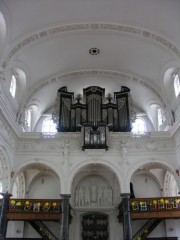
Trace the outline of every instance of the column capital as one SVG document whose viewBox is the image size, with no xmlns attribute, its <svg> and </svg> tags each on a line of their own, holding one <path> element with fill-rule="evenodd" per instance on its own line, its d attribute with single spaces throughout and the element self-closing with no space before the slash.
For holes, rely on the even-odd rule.
<svg viewBox="0 0 180 240">
<path fill-rule="evenodd" d="M 71 194 L 60 194 L 60 197 L 63 199 L 69 199 L 71 196 Z"/>
<path fill-rule="evenodd" d="M 119 195 L 123 198 L 129 198 L 131 195 L 131 193 L 122 193 Z"/>
<path fill-rule="evenodd" d="M 11 198 L 9 197 L 14 196 L 10 193 L 6 192 L 4 193 L 0 193 L 0 195 L 4 196 L 2 197 L 5 198 Z"/>
</svg>

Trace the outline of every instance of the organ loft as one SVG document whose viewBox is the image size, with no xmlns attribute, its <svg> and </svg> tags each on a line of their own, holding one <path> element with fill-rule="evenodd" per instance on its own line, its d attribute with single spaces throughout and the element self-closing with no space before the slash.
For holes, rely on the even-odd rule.
<svg viewBox="0 0 180 240">
<path fill-rule="evenodd" d="M 55 111 L 53 114 L 53 118 L 57 125 L 58 132 L 83 132 L 83 144 L 82 149 L 108 149 L 107 142 L 107 131 L 116 132 L 131 132 L 130 111 L 130 103 L 129 99 L 130 95 L 130 90 L 128 87 L 122 86 L 120 92 L 115 92 L 113 97 L 110 93 L 105 98 L 105 89 L 97 86 L 91 86 L 83 89 L 83 97 L 79 93 L 75 99 L 73 92 L 68 92 L 67 87 L 63 87 L 58 90 Z"/>
</svg>

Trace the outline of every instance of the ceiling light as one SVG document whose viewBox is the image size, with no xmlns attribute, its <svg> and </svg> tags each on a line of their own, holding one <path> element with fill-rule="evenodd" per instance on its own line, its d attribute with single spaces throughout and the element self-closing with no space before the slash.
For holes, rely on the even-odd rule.
<svg viewBox="0 0 180 240">
<path fill-rule="evenodd" d="M 101 51 L 97 48 L 93 48 L 89 49 L 89 54 L 94 55 L 98 55 L 100 52 Z"/>
</svg>

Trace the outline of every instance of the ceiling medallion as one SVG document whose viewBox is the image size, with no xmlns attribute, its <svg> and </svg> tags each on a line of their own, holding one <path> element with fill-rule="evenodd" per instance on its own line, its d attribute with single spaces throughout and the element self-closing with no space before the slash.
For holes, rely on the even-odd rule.
<svg viewBox="0 0 180 240">
<path fill-rule="evenodd" d="M 101 51 L 97 48 L 93 48 L 89 49 L 89 54 L 94 55 L 98 55 L 100 52 Z"/>
</svg>

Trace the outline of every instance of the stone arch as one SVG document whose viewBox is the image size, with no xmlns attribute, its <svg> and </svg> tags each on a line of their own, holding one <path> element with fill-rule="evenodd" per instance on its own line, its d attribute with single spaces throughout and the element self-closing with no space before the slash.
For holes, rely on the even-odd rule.
<svg viewBox="0 0 180 240">
<path fill-rule="evenodd" d="M 51 91 L 57 92 L 57 86 L 63 85 L 62 86 L 70 84 L 71 80 L 75 78 L 80 82 L 79 84 L 81 87 L 81 82 L 85 81 L 81 79 L 89 78 L 95 81 L 96 77 L 99 80 L 103 78 L 111 78 L 116 81 L 115 86 L 119 87 L 119 81 L 117 85 L 117 81 L 121 80 L 122 85 L 126 83 L 130 88 L 134 86 L 137 92 L 142 86 L 149 93 L 153 94 L 155 100 L 162 106 L 166 106 L 165 102 L 161 93 L 156 90 L 159 88 L 153 85 L 151 80 L 146 77 L 137 75 L 131 72 L 119 71 L 97 69 L 95 70 L 82 70 L 70 72 L 63 73 L 57 72 L 52 75 L 39 79 L 37 83 L 33 85 L 27 95 L 21 110 L 22 117 L 23 115 L 23 110 L 28 106 L 33 105 L 33 102 L 36 97 L 36 94 L 41 91 L 45 94 L 47 88 Z M 55 103 L 55 99 L 51 97 L 50 99 L 50 105 L 52 109 Z M 44 105 L 42 103 L 39 105 L 39 110 L 43 112 L 46 110 L 40 107 Z M 153 120 L 150 117 L 150 110 L 149 112 L 148 119 L 150 119 L 149 123 Z M 73 89 L 74 80 L 71 84 L 71 88 Z M 37 116 L 37 121 L 35 124 L 40 120 L 40 115 L 39 118 Z M 137 108 L 141 108 L 140 104 Z M 147 109 L 143 109 L 144 113 Z M 135 94 L 134 98 L 137 95 Z M 171 112 L 168 113 L 171 115 Z M 79 89 L 80 91 L 83 89 Z M 151 122 L 151 126 L 153 126 L 152 124 Z M 105 90 L 108 91 L 108 89 Z"/>
<path fill-rule="evenodd" d="M 170 165 L 165 162 L 160 160 L 161 159 L 153 160 L 153 161 L 152 163 L 152 159 L 146 159 L 143 163 L 142 161 L 138 163 L 137 163 L 133 166 L 131 168 L 128 173 L 127 182 L 127 183 L 131 183 L 130 182 L 134 173 L 136 173 L 136 171 L 140 170 L 153 169 L 155 167 L 161 168 L 165 170 L 170 172 L 174 177 L 175 175 L 174 170 L 172 166 L 173 165 Z M 156 175 L 152 177 L 157 181 Z M 159 186 L 162 187 L 164 186 Z"/>
<path fill-rule="evenodd" d="M 49 85 L 56 84 L 60 85 L 59 84 L 63 82 L 63 86 L 70 79 L 91 76 L 97 77 L 98 76 L 107 76 L 116 79 L 122 79 L 127 81 L 130 83 L 134 83 L 137 85 L 141 85 L 145 87 L 155 95 L 159 101 L 161 105 L 166 106 L 165 102 L 163 98 L 157 90 L 157 87 L 153 85 L 151 79 L 147 79 L 147 77 L 142 76 L 134 74 L 134 73 L 122 71 L 116 71 L 108 70 L 96 69 L 94 70 L 83 70 L 71 72 L 63 73 L 58 72 L 52 75 L 39 79 L 38 83 L 33 86 L 27 97 L 28 101 L 33 97 L 36 93 L 40 89 L 46 88 Z"/>
<path fill-rule="evenodd" d="M 26 196 L 32 198 L 32 194 L 34 195 L 33 191 L 39 189 L 36 186 L 36 185 L 41 186 L 42 191 L 41 191 L 38 190 L 39 198 L 42 198 L 42 192 L 43 192 L 43 198 L 59 198 L 60 190 L 60 186 L 59 177 L 51 171 L 43 171 L 36 173 L 28 184 L 26 194 Z M 50 188 L 46 185 L 52 185 L 50 182 L 52 183 L 53 182 L 53 186 L 55 186 Z M 44 190 L 42 189 L 46 190 L 47 191 L 43 191 Z M 37 196 L 36 193 L 35 196 Z M 56 195 L 55 197 L 53 196 Z M 59 184 L 59 188 L 58 186 Z M 50 193 L 51 191 L 51 195 Z"/>
<path fill-rule="evenodd" d="M 63 171 L 61 171 L 61 169 L 56 167 L 49 162 L 47 164 L 47 162 L 43 160 L 39 160 L 35 162 L 30 159 L 29 161 L 18 166 L 18 168 L 14 169 L 14 175 L 13 179 L 15 180 L 18 175 L 22 172 L 29 167 L 33 166 L 36 167 L 42 167 L 43 171 L 48 172 L 48 171 L 59 179 L 59 181 L 60 187 L 59 192 L 62 192 L 62 189 L 64 189 L 63 179 L 65 179 L 65 177 Z M 27 185 L 26 187 L 26 192 L 27 190 Z"/>
<path fill-rule="evenodd" d="M 1 144 L 0 147 L 0 171 L 2 179 L 2 188 L 3 192 L 10 191 L 10 167 L 11 169 L 10 165 L 10 161 L 9 158 L 5 149 Z"/>
<path fill-rule="evenodd" d="M 94 164 L 91 160 L 78 165 L 74 168 L 69 181 L 68 185 L 69 193 L 71 193 L 71 200 L 72 204 L 79 206 L 85 204 L 85 206 L 92 207 L 94 203 L 95 207 L 102 205 L 103 206 L 107 205 L 108 206 L 112 205 L 117 206 L 120 201 L 120 193 L 122 192 L 123 182 L 120 175 L 120 172 L 117 171 L 117 167 L 113 166 L 109 163 L 104 161 L 97 161 Z M 79 194 L 80 189 L 80 196 L 84 196 L 82 198 L 87 200 L 87 205 L 84 199 L 82 204 L 81 202 L 80 205 L 76 204 L 76 200 L 78 201 L 75 194 Z M 93 192 L 96 192 L 96 199 L 93 200 Z M 93 189 L 92 185 L 94 187 L 94 191 Z"/>
<path fill-rule="evenodd" d="M 23 172 L 21 172 L 16 178 L 12 187 L 12 193 L 14 198 L 24 198 L 25 196 L 25 177 Z"/>
<path fill-rule="evenodd" d="M 72 184 L 72 183 L 75 176 L 83 167 L 85 167 L 89 165 L 96 164 L 102 165 L 107 168 L 110 169 L 114 174 L 115 172 L 116 177 L 117 177 L 121 192 L 123 192 L 123 188 L 124 189 L 122 184 L 123 180 L 122 182 L 122 177 L 120 176 L 120 172 L 117 170 L 119 170 L 116 165 L 112 164 L 112 161 L 111 163 L 105 160 L 97 160 L 94 162 L 91 161 L 93 160 L 90 160 L 82 162 L 74 167 L 74 169 L 72 169 L 70 177 L 68 183 L 68 189 L 70 192 Z"/>
<path fill-rule="evenodd" d="M 7 46 L 8 42 L 9 39 L 10 41 L 11 28 L 12 24 L 11 23 L 11 16 L 7 7 L 2 0 L 0 3 L 0 10 L 1 8 L 0 15 L 0 50 L 1 56 L 3 55 L 4 51 Z"/>
<path fill-rule="evenodd" d="M 172 196 L 176 195 L 175 196 L 179 194 L 178 186 L 179 180 L 180 179 L 177 179 L 176 175 L 178 176 L 179 177 L 177 174 L 179 174 L 179 170 L 178 173 L 176 169 L 176 173 L 175 177 L 173 174 L 168 171 L 166 172 L 164 182 L 164 195 L 168 197 L 168 196 Z"/>
</svg>

